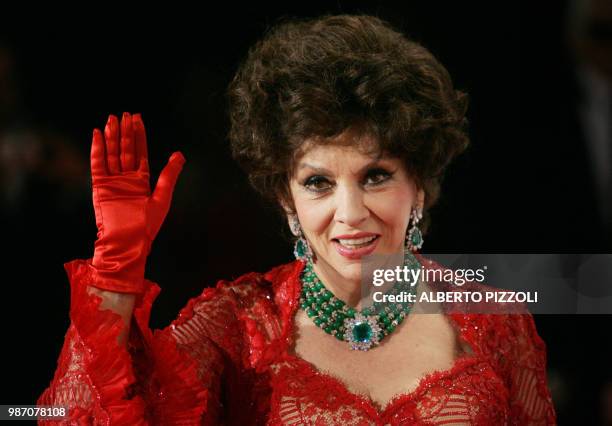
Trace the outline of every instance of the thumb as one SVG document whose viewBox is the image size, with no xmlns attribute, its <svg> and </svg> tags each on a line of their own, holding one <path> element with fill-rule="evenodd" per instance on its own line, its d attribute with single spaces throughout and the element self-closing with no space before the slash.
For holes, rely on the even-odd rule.
<svg viewBox="0 0 612 426">
<path fill-rule="evenodd" d="M 179 175 L 181 173 L 183 166 L 186 161 L 181 152 L 177 151 L 171 155 L 167 164 L 160 174 L 154 191 L 151 198 L 151 202 L 155 205 L 159 207 L 163 206 L 165 210 L 169 208 L 171 201 L 173 191 Z"/>
</svg>

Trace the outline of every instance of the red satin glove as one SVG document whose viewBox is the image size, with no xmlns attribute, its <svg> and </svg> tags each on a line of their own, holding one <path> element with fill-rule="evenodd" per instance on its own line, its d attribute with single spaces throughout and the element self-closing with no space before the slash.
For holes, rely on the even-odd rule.
<svg viewBox="0 0 612 426">
<path fill-rule="evenodd" d="M 98 288 L 123 293 L 142 293 L 145 264 L 153 242 L 166 216 L 170 206 L 173 190 L 186 158 L 179 152 L 174 152 L 160 175 L 153 194 L 150 189 L 147 145 L 144 125 L 139 114 L 131 115 L 124 112 L 120 127 L 116 116 L 110 115 L 103 136 L 99 129 L 94 129 L 91 151 L 91 165 L 94 209 L 98 230 L 93 259 L 89 265 L 92 279 L 91 285 Z"/>
</svg>

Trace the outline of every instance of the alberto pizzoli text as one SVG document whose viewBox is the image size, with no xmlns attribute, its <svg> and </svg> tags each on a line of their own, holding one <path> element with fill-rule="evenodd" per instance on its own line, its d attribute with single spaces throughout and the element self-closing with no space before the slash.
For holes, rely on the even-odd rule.
<svg viewBox="0 0 612 426">
<path fill-rule="evenodd" d="M 497 291 L 466 291 L 462 292 L 456 291 L 446 292 L 426 291 L 419 294 L 418 299 L 419 303 L 427 302 L 448 303 L 477 303 L 484 302 L 507 303 L 538 303 L 538 298 L 537 290 L 533 292 Z M 418 295 L 405 291 L 395 294 L 385 294 L 382 292 L 373 292 L 373 301 L 379 303 L 415 303 Z"/>
</svg>

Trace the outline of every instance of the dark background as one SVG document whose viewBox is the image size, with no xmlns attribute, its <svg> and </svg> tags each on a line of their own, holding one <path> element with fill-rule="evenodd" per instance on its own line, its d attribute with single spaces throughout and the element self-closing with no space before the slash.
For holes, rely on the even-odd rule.
<svg viewBox="0 0 612 426">
<path fill-rule="evenodd" d="M 62 263 L 92 256 L 96 232 L 89 180 L 89 152 L 93 127 L 103 128 L 109 113 L 120 116 L 123 111 L 141 112 L 147 129 L 153 184 L 172 151 L 180 150 L 188 159 L 175 191 L 172 208 L 155 242 L 147 267 L 147 277 L 163 287 L 152 313 L 151 327 L 160 328 L 169 323 L 188 299 L 220 279 L 231 279 L 251 270 L 264 271 L 274 265 L 292 260 L 292 250 L 281 220 L 255 196 L 228 154 L 225 89 L 248 47 L 280 16 L 316 16 L 326 13 L 363 13 L 379 15 L 430 49 L 448 69 L 458 88 L 469 92 L 471 148 L 451 166 L 444 183 L 442 199 L 433 212 L 432 228 L 425 240 L 424 252 L 459 253 L 611 253 L 612 240 L 596 215 L 590 172 L 575 117 L 576 96 L 569 52 L 564 39 L 566 2 L 511 2 L 401 2 L 334 2 L 250 6 L 231 4 L 222 11 L 163 11 L 164 17 L 144 16 L 150 11 L 100 10 L 76 19 L 35 21 L 30 14 L 13 15 L 0 35 L 0 137 L 3 161 L 0 168 L 3 293 L 1 311 L 4 334 L 2 404 L 32 404 L 51 380 L 68 323 L 69 289 Z M 536 316 L 539 333 L 547 343 L 549 378 L 561 424 L 603 424 L 603 388 L 611 380 L 610 316 L 547 316 Z"/>
</svg>

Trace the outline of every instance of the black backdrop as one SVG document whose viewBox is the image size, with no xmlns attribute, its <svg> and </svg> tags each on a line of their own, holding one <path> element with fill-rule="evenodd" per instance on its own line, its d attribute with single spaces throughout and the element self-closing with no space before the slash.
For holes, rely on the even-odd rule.
<svg viewBox="0 0 612 426">
<path fill-rule="evenodd" d="M 575 130 L 573 79 L 563 36 L 564 1 L 536 6 L 531 2 L 426 2 L 336 2 L 303 2 L 295 6 L 230 4 L 223 10 L 165 10 L 156 18 L 149 17 L 150 10 L 126 11 L 105 6 L 78 19 L 45 19 L 43 24 L 28 14 L 14 14 L 0 37 L 4 57 L 13 61 L 6 74 L 0 132 L 20 137 L 20 179 L 4 180 L 2 212 L 3 269 L 2 320 L 4 334 L 2 394 L 0 404 L 32 404 L 51 379 L 68 323 L 69 290 L 62 264 L 72 259 L 91 257 L 96 232 L 89 183 L 88 157 L 92 127 L 102 128 L 109 113 L 141 112 L 147 129 L 152 173 L 155 179 L 172 151 L 180 149 L 188 160 L 176 189 L 172 209 L 156 241 L 147 266 L 147 278 L 159 283 L 163 290 L 154 307 L 151 326 L 159 328 L 171 321 L 187 300 L 222 278 L 229 279 L 251 270 L 261 271 L 292 258 L 290 245 L 283 236 L 282 222 L 254 195 L 229 156 L 224 91 L 245 51 L 280 16 L 315 16 L 325 13 L 365 13 L 379 15 L 428 47 L 448 68 L 457 86 L 470 94 L 471 149 L 450 168 L 424 249 L 431 252 L 551 253 L 610 252 L 611 242 L 593 213 L 595 208 L 583 145 Z M 561 424 L 579 423 L 584 412 L 598 413 L 602 386 L 610 376 L 606 331 L 612 323 L 610 316 L 538 316 L 535 322 L 549 349 L 549 370 Z M 1 165 L 8 172 L 12 159 Z"/>
</svg>

